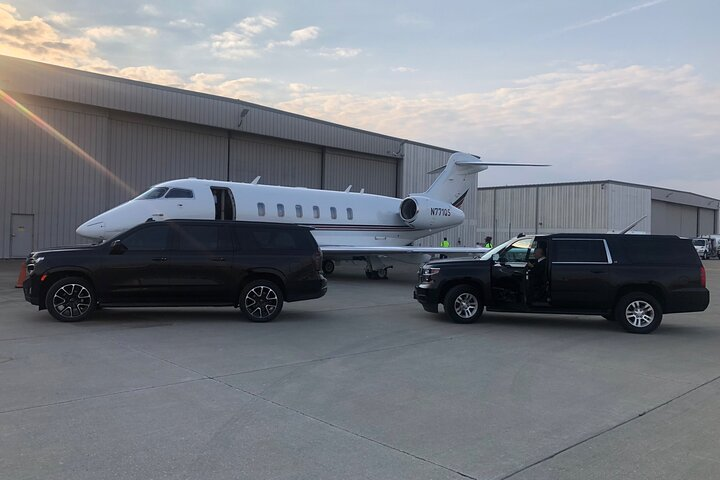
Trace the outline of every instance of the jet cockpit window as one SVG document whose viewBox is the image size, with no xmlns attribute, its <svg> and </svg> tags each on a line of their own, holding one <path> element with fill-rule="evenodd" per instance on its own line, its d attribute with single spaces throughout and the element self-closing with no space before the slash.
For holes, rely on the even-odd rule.
<svg viewBox="0 0 720 480">
<path fill-rule="evenodd" d="M 164 198 L 194 198 L 193 191 L 189 189 L 179 188 L 171 188 Z"/>
<path fill-rule="evenodd" d="M 155 199 L 162 198 L 167 192 L 169 190 L 168 187 L 154 187 L 149 190 L 136 198 L 137 200 L 146 199 Z"/>
</svg>

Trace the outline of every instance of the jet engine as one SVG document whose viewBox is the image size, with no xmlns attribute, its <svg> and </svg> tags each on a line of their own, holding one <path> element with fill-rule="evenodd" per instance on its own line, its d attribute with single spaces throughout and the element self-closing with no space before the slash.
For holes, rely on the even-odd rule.
<svg viewBox="0 0 720 480">
<path fill-rule="evenodd" d="M 409 196 L 402 201 L 400 205 L 400 216 L 407 225 L 417 229 L 445 229 L 462 223 L 465 218 L 464 212 L 450 204 L 423 196 Z"/>
</svg>

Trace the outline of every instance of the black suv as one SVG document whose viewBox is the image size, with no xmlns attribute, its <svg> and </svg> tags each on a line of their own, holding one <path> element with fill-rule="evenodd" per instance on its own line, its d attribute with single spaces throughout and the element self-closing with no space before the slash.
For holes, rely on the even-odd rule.
<svg viewBox="0 0 720 480">
<path fill-rule="evenodd" d="M 485 308 L 490 311 L 560 314 L 595 314 L 620 323 L 627 331 L 635 333 L 650 333 L 660 325 L 664 313 L 704 311 L 709 303 L 709 292 L 705 287 L 705 271 L 690 240 L 674 236 L 590 234 L 554 234 L 515 238 L 489 251 L 480 258 L 433 260 L 421 267 L 414 295 L 426 311 L 437 313 L 439 303 L 451 319 L 459 323 L 471 323 L 478 319 Z"/>
<path fill-rule="evenodd" d="M 97 307 L 136 306 L 238 306 L 250 320 L 258 322 L 270 321 L 280 313 L 283 303 L 322 297 L 326 292 L 326 280 L 321 273 L 322 254 L 308 228 L 288 225 L 208 220 L 171 220 L 141 224 L 103 244 L 32 252 L 26 261 L 27 277 L 23 285 L 26 300 L 42 309 L 47 309 L 59 321 L 77 321 L 86 319 Z"/>
</svg>

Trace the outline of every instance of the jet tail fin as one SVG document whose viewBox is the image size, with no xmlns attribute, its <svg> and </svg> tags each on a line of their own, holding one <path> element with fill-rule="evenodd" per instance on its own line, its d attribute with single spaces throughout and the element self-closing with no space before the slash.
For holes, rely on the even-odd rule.
<svg viewBox="0 0 720 480">
<path fill-rule="evenodd" d="M 644 215 L 638 219 L 619 232 L 616 233 L 620 234 L 626 234 L 629 232 L 643 220 L 648 217 L 646 216 L 648 215 Z"/>
<path fill-rule="evenodd" d="M 432 174 L 440 173 L 440 175 L 423 195 L 448 203 L 453 204 L 471 189 L 476 187 L 475 174 L 485 170 L 491 166 L 550 166 L 543 164 L 513 163 L 485 162 L 481 161 L 480 157 L 466 153 L 456 152 L 450 156 L 446 165 L 438 168 L 427 173 Z"/>
</svg>

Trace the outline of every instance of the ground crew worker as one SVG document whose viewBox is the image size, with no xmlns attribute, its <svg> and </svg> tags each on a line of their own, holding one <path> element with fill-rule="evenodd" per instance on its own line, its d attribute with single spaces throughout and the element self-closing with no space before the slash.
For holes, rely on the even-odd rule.
<svg viewBox="0 0 720 480">
<path fill-rule="evenodd" d="M 492 237 L 491 236 L 487 236 L 486 238 L 485 236 L 485 242 L 484 247 L 487 248 L 493 248 L 492 239 Z"/>
<path fill-rule="evenodd" d="M 440 246 L 445 248 L 449 248 L 450 244 L 447 238 L 448 237 L 444 237 L 442 243 L 441 241 Z"/>
</svg>

